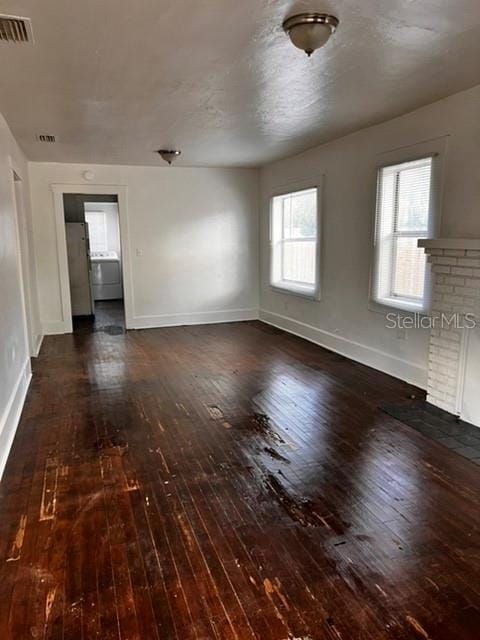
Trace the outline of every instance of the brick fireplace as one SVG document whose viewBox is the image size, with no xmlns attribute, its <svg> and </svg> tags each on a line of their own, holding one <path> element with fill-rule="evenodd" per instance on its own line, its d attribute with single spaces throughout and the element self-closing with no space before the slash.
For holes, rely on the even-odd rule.
<svg viewBox="0 0 480 640">
<path fill-rule="evenodd" d="M 435 327 L 431 329 L 429 351 L 427 394 L 428 402 L 454 414 L 460 415 L 462 411 L 463 394 L 470 330 L 464 327 L 470 324 L 473 316 L 479 319 L 480 281 L 480 239 L 429 239 L 419 241 L 419 246 L 424 248 L 431 266 L 432 285 L 431 290 L 430 315 L 437 319 Z M 450 319 L 455 315 L 455 322 L 440 324 L 439 320 L 442 317 Z"/>
</svg>

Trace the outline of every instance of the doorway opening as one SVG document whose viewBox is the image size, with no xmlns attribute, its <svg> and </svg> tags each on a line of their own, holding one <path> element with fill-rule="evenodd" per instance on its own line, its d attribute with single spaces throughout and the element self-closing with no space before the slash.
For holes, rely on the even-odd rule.
<svg viewBox="0 0 480 640">
<path fill-rule="evenodd" d="M 97 194 L 63 193 L 63 201 L 73 332 L 78 333 L 88 333 L 100 331 L 112 334 L 124 333 L 126 324 L 125 319 L 124 296 L 122 270 L 122 256 L 119 217 L 118 196 L 113 194 Z"/>
</svg>

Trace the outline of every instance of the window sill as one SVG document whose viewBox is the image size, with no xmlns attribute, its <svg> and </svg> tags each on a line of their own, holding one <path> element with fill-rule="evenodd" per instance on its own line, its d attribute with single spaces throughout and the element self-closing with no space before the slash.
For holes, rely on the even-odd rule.
<svg viewBox="0 0 480 640">
<path fill-rule="evenodd" d="M 369 310 L 378 313 L 383 313 L 381 314 L 396 312 L 402 316 L 413 316 L 417 315 L 424 316 L 428 315 L 428 311 L 424 306 L 409 305 L 405 303 L 387 299 L 380 301 L 370 299 L 368 306 Z"/>
<path fill-rule="evenodd" d="M 314 301 L 318 301 L 320 298 L 318 291 L 314 289 L 306 289 L 290 287 L 283 286 L 274 284 L 270 284 L 270 287 L 274 292 L 297 296 L 305 299 Z"/>
</svg>

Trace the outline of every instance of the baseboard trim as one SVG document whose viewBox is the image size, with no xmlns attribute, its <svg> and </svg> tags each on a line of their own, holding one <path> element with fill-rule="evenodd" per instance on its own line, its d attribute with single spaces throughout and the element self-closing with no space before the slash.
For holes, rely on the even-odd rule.
<svg viewBox="0 0 480 640">
<path fill-rule="evenodd" d="M 190 313 L 168 314 L 157 315 L 135 316 L 132 319 L 132 329 L 156 328 L 169 327 L 185 325 L 208 324 L 243 321 L 254 320 L 258 319 L 259 315 L 258 309 L 250 308 L 246 309 L 238 309 L 222 311 L 205 311 Z"/>
<path fill-rule="evenodd" d="M 288 332 L 362 364 L 366 365 L 426 390 L 427 376 L 427 369 L 410 362 L 387 353 L 315 327 L 297 320 L 276 313 L 260 309 L 258 318 L 263 322 L 284 330 Z"/>
<path fill-rule="evenodd" d="M 64 322 L 42 322 L 42 329 L 43 335 L 53 335 L 64 334 L 65 332 L 65 326 Z"/>
<path fill-rule="evenodd" d="M 13 389 L 6 407 L 0 420 L 0 481 L 3 474 L 4 470 L 13 441 L 20 419 L 26 396 L 32 376 L 29 358 L 25 363 Z"/>
<path fill-rule="evenodd" d="M 35 347 L 35 351 L 34 352 L 33 357 L 38 357 L 40 352 L 43 341 L 44 336 L 43 333 L 42 334 L 38 336 L 37 343 Z"/>
</svg>

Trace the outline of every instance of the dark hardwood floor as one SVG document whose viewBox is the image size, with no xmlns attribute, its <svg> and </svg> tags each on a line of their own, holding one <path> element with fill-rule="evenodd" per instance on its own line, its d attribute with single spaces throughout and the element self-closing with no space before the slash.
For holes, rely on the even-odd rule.
<svg viewBox="0 0 480 640">
<path fill-rule="evenodd" d="M 0 639 L 14 639 L 247 640 L 477 639 L 480 631 L 479 467 L 382 412 L 379 405 L 405 401 L 416 390 L 401 382 L 257 322 L 138 331 L 115 335 L 100 331 L 46 338 L 35 368 L 31 389 L 1 486 L 0 519 L 1 569 L 0 592 Z"/>
</svg>

